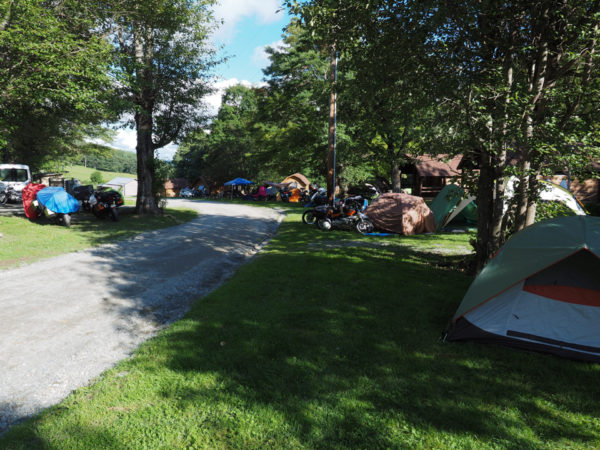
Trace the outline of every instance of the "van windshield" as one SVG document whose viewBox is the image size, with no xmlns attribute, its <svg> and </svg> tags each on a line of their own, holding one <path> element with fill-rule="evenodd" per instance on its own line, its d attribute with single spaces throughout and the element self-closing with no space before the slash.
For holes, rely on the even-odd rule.
<svg viewBox="0 0 600 450">
<path fill-rule="evenodd" d="M 15 182 L 24 182 L 28 181 L 28 174 L 26 169 L 7 168 L 9 169 L 0 169 L 0 181 Z"/>
</svg>

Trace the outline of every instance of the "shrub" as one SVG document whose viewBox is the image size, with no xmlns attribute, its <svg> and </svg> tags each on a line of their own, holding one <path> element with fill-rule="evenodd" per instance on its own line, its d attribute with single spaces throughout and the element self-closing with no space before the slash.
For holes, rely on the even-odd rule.
<svg viewBox="0 0 600 450">
<path fill-rule="evenodd" d="M 102 175 L 99 171 L 95 171 L 91 173 L 90 177 L 90 181 L 94 184 L 99 185 L 97 184 L 102 184 L 104 180 L 103 179 Z"/>
</svg>

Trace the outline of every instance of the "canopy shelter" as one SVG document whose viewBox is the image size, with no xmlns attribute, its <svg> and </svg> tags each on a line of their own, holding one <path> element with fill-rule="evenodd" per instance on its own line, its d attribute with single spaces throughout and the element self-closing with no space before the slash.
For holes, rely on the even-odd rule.
<svg viewBox="0 0 600 450">
<path fill-rule="evenodd" d="M 507 345 L 530 350 L 542 351 L 572 358 L 600 362 L 600 254 L 600 218 L 589 216 L 570 216 L 543 221 L 527 228 L 511 237 L 494 258 L 486 266 L 472 283 L 453 318 L 447 333 L 447 339 L 452 341 L 469 340 Z"/>
<path fill-rule="evenodd" d="M 243 178 L 239 178 L 239 177 L 225 183 L 224 182 L 224 186 L 233 186 L 244 185 L 248 185 L 255 184 L 251 181 L 247 180 Z"/>
<path fill-rule="evenodd" d="M 254 184 L 253 182 L 243 178 L 238 177 L 225 183 L 224 182 L 224 186 L 231 186 L 231 199 L 233 196 L 233 187 L 236 186 L 241 186 Z"/>
</svg>

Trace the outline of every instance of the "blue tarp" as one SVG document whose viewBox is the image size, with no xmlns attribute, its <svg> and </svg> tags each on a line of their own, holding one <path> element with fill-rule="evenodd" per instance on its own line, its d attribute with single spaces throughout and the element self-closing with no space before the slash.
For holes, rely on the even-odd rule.
<svg viewBox="0 0 600 450">
<path fill-rule="evenodd" d="M 49 210 L 56 213 L 70 214 L 79 211 L 79 205 L 78 201 L 61 187 L 48 187 L 37 192 L 37 200 Z"/>
<path fill-rule="evenodd" d="M 235 179 L 224 183 L 225 186 L 246 185 L 254 184 L 254 183 L 248 180 L 241 178 L 237 178 Z"/>
</svg>

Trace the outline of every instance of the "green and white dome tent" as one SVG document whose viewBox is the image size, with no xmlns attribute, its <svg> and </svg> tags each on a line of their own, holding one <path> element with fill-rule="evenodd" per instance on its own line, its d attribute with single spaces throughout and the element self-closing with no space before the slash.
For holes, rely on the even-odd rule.
<svg viewBox="0 0 600 450">
<path fill-rule="evenodd" d="M 498 343 L 531 350 L 542 351 L 572 358 L 600 362 L 600 217 L 581 215 L 547 220 L 536 224 L 514 235 L 485 267 L 472 283 L 451 322 L 446 336 L 449 341 L 471 340 L 492 343 Z"/>
</svg>

